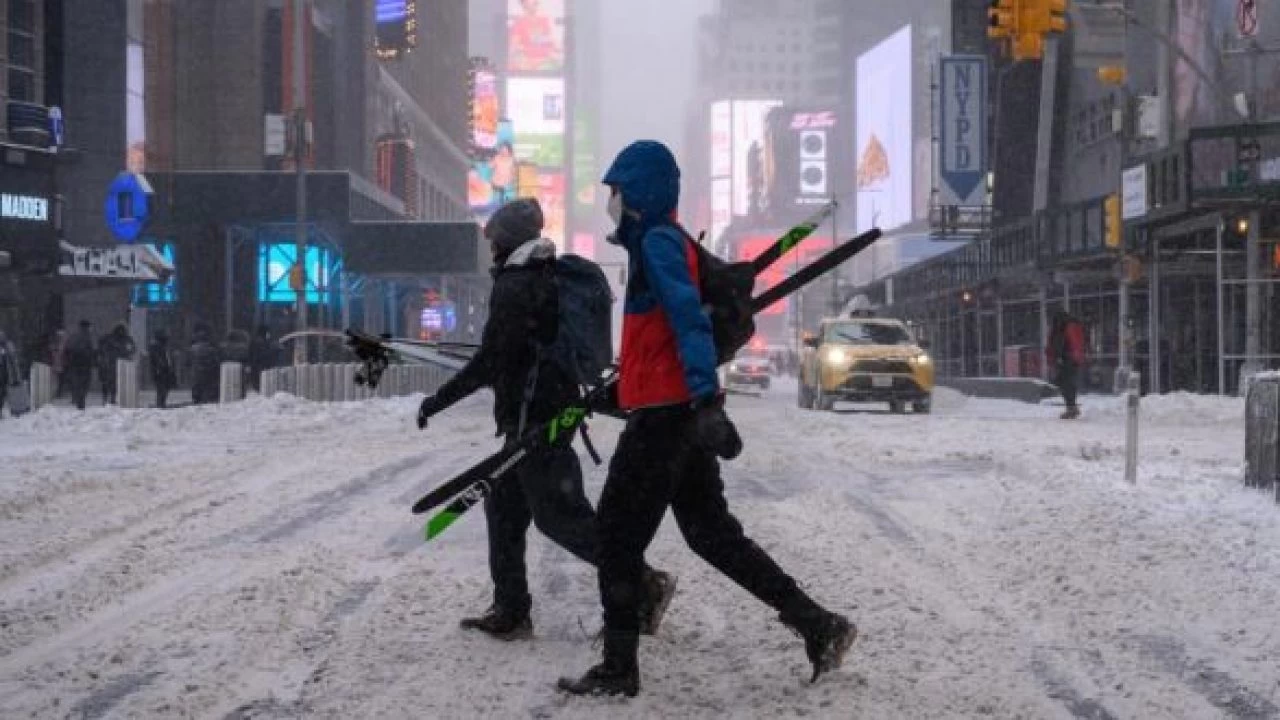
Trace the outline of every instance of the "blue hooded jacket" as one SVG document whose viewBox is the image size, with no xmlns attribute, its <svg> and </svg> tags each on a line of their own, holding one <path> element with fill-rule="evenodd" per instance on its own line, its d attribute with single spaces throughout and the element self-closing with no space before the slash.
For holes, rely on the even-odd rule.
<svg viewBox="0 0 1280 720">
<path fill-rule="evenodd" d="M 666 405 L 717 394 L 716 357 L 710 320 L 702 308 L 696 277 L 696 254 L 687 239 L 674 225 L 679 195 L 680 172 L 675 159 L 665 146 L 655 141 L 638 141 L 623 149 L 604 176 L 603 183 L 620 190 L 625 210 L 617 235 L 629 258 L 629 278 L 626 292 L 619 400 L 625 408 Z"/>
</svg>

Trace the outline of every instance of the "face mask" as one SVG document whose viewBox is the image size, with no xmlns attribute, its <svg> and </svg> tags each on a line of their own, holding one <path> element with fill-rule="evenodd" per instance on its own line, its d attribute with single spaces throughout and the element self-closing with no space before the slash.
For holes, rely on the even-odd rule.
<svg viewBox="0 0 1280 720">
<path fill-rule="evenodd" d="M 615 225 L 621 225 L 623 214 L 623 205 L 621 193 L 614 192 L 609 199 L 607 207 L 607 213 Z"/>
</svg>

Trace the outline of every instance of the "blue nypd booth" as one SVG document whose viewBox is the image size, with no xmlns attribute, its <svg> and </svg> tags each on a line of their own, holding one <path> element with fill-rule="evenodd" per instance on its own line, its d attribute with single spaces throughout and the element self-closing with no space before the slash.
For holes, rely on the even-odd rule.
<svg viewBox="0 0 1280 720">
<path fill-rule="evenodd" d="M 109 186 L 104 208 L 105 219 L 108 227 L 117 238 L 126 242 L 133 242 L 139 237 L 150 219 L 154 194 L 152 187 L 145 177 L 139 173 L 121 172 Z"/>
</svg>

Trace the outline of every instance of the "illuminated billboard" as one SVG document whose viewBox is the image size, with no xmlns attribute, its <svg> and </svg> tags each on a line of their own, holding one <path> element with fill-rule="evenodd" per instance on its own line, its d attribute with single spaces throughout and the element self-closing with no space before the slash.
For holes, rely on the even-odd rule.
<svg viewBox="0 0 1280 720">
<path fill-rule="evenodd" d="M 474 161 L 468 173 L 468 201 L 473 212 L 482 216 L 487 215 L 501 205 L 515 198 L 516 194 L 516 166 L 511 145 L 503 144 L 492 159 Z"/>
<path fill-rule="evenodd" d="M 515 129 L 515 144 L 516 156 L 520 161 L 546 167 L 561 167 L 564 161 L 565 109 L 565 89 L 564 80 L 559 78 L 510 78 L 507 82 L 507 113 Z"/>
<path fill-rule="evenodd" d="M 732 144 L 731 107 L 729 101 L 720 101 L 712 104 L 711 115 L 711 134 L 710 141 L 711 163 L 711 177 L 715 178 L 731 176 L 732 170 Z"/>
<path fill-rule="evenodd" d="M 481 65 L 473 70 L 472 123 L 472 144 L 478 151 L 493 151 L 498 144 L 499 100 L 497 89 L 497 76 L 493 71 Z"/>
<path fill-rule="evenodd" d="M 565 178 L 562 172 L 539 171 L 533 195 L 538 201 L 542 209 L 544 220 L 543 237 L 550 239 L 556 244 L 558 251 L 563 252 L 567 250 L 565 228 L 566 217 L 565 194 Z"/>
<path fill-rule="evenodd" d="M 293 242 L 264 242 L 259 245 L 258 280 L 258 302 L 279 303 L 296 303 L 298 294 L 290 287 L 289 274 L 297 259 L 297 245 Z M 306 249 L 306 300 L 310 304 L 327 303 L 330 298 L 330 279 L 334 266 L 332 255 L 328 249 L 310 245 Z"/>
<path fill-rule="evenodd" d="M 832 247 L 831 237 L 809 236 L 792 253 L 787 262 L 777 262 L 757 276 L 753 295 L 759 295 L 775 286 L 789 275 L 797 264 L 804 266 Z M 776 236 L 751 236 L 743 238 L 737 242 L 736 260 L 748 261 L 760 255 L 777 241 Z M 768 316 L 783 315 L 790 301 L 788 301 L 775 303 L 757 314 Z"/>
<path fill-rule="evenodd" d="M 417 0 L 375 0 L 375 54 L 378 58 L 386 60 L 395 59 L 412 50 L 417 44 Z"/>
<path fill-rule="evenodd" d="M 752 193 L 753 186 L 759 194 L 763 189 L 763 168 L 762 161 L 767 115 L 772 108 L 781 105 L 781 101 L 765 100 L 745 100 L 732 102 L 731 138 L 732 142 L 733 215 L 744 216 L 751 213 L 754 196 L 756 208 L 760 198 Z"/>
<path fill-rule="evenodd" d="M 563 71 L 565 63 L 565 0 L 508 0 L 507 26 L 508 30 L 508 69 L 513 72 L 524 73 L 558 73 Z"/>
<path fill-rule="evenodd" d="M 913 219 L 913 128 L 911 71 L 912 65 L 912 29 L 909 24 L 859 57 L 856 66 L 856 144 L 857 230 L 863 231 L 873 226 L 888 230 L 907 224 Z"/>
</svg>

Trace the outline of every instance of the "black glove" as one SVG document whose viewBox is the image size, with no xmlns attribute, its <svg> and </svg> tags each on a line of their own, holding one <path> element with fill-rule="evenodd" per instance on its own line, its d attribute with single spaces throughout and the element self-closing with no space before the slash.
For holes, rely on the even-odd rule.
<svg viewBox="0 0 1280 720">
<path fill-rule="evenodd" d="M 592 412 L 619 419 L 626 419 L 627 413 L 620 408 L 620 403 L 618 393 L 619 385 L 616 381 L 604 387 L 604 392 L 593 401 L 589 409 Z"/>
<path fill-rule="evenodd" d="M 444 409 L 439 402 L 434 394 L 425 398 L 420 405 L 417 416 L 417 425 L 420 430 L 424 430 L 427 426 L 430 417 Z"/>
<path fill-rule="evenodd" d="M 740 454 L 743 448 L 743 443 L 734 425 L 725 412 L 723 395 L 718 394 L 711 397 L 694 401 L 693 406 L 695 413 L 695 429 L 698 440 L 704 448 L 727 460 L 732 460 Z"/>
</svg>

